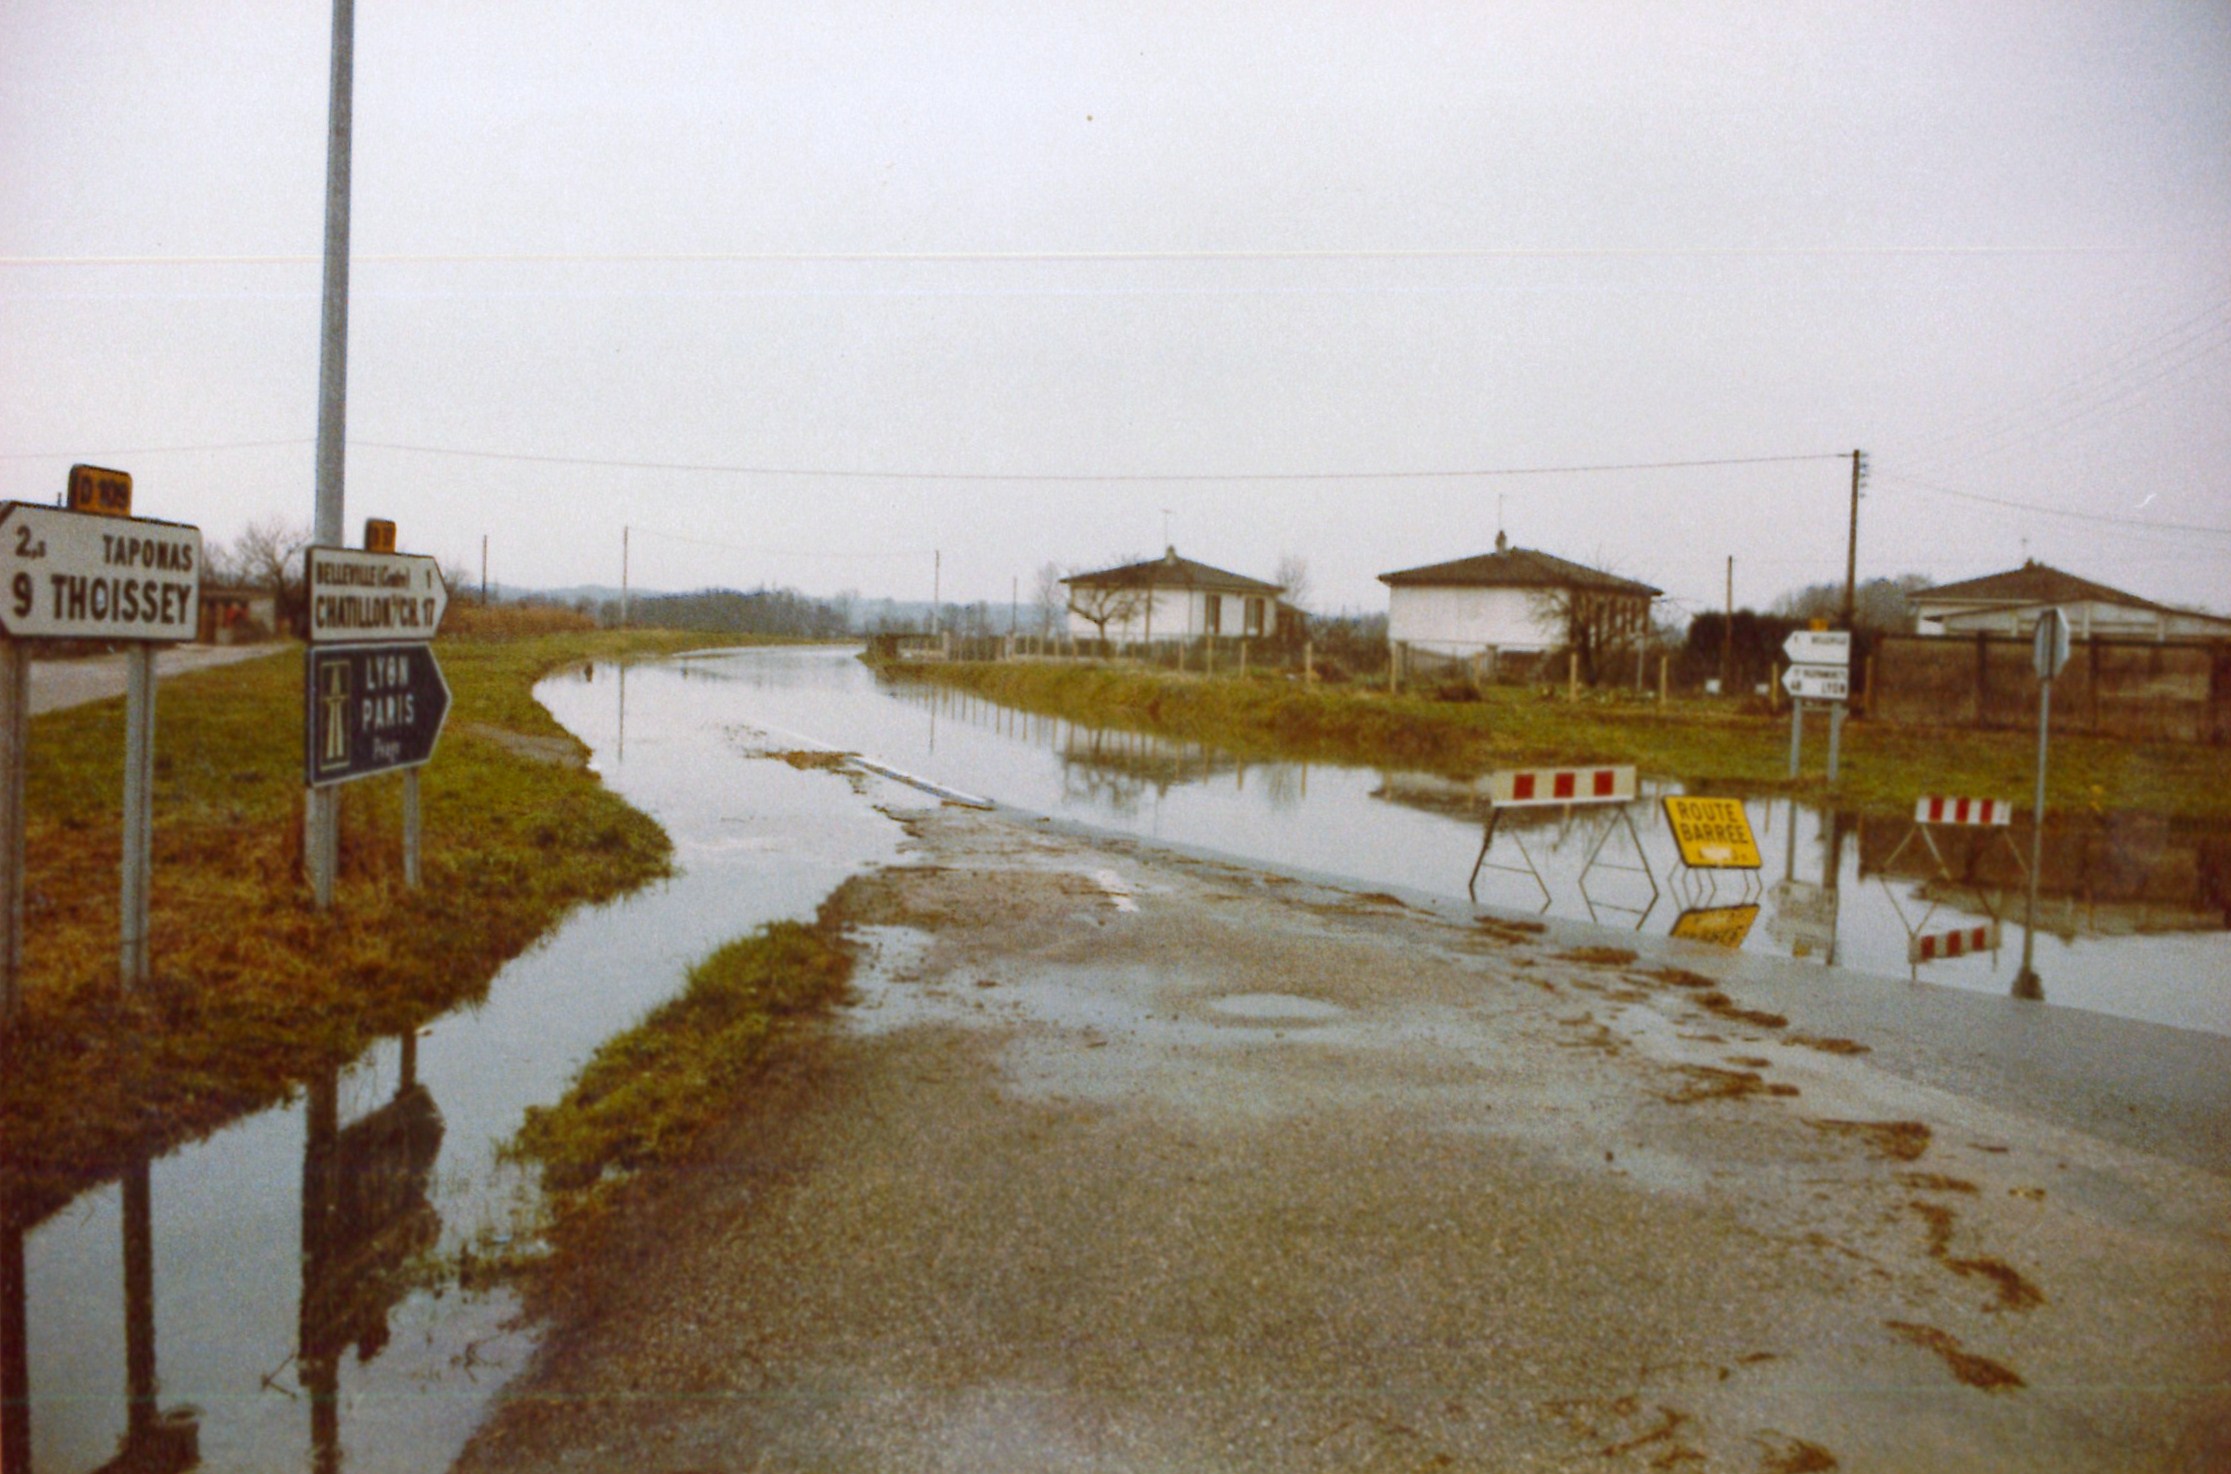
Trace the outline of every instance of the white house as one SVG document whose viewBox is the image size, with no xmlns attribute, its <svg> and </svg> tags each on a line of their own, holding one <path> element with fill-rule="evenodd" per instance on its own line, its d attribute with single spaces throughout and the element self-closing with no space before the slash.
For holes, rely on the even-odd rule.
<svg viewBox="0 0 2231 1474">
<path fill-rule="evenodd" d="M 1068 633 L 1079 638 L 1098 638 L 1133 643 L 1196 639 L 1204 636 L 1262 638 L 1277 633 L 1280 587 L 1177 556 L 1173 545 L 1162 558 L 1069 577 L 1062 581 L 1068 592 Z"/>
<path fill-rule="evenodd" d="M 1649 629 L 1649 607 L 1662 590 L 1538 551 L 1515 547 L 1499 532 L 1494 553 L 1378 575 L 1389 588 L 1389 641 L 1398 648 L 1453 659 L 1535 653 L 1584 645 L 1590 652 L 1643 635 Z"/>
<path fill-rule="evenodd" d="M 1988 634 L 2027 637 L 2033 633 L 2043 608 L 2058 607 L 2068 614 L 2075 639 L 2119 638 L 2161 641 L 2217 640 L 2231 638 L 2231 619 L 2165 606 L 2028 559 L 2020 568 L 1918 591 L 1911 596 L 1917 615 L 1917 632 L 1927 635 Z"/>
</svg>

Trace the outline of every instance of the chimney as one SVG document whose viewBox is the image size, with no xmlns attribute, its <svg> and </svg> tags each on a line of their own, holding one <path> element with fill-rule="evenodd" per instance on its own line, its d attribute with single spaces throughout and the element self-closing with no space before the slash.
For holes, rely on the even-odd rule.
<svg viewBox="0 0 2231 1474">
<path fill-rule="evenodd" d="M 1499 528 L 1496 538 L 1495 546 L 1498 553 L 1506 551 L 1508 547 L 1507 535 Z"/>
</svg>

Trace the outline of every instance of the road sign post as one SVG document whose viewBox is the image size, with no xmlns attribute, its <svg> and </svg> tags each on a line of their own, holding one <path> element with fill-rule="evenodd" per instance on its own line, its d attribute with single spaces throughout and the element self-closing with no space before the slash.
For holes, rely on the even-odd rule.
<svg viewBox="0 0 2231 1474">
<path fill-rule="evenodd" d="M 1790 632 L 1782 649 L 1790 664 L 1783 672 L 1781 683 L 1792 699 L 1792 726 L 1790 750 L 1790 778 L 1798 778 L 1801 768 L 1803 710 L 1807 700 L 1830 703 L 1830 750 L 1828 776 L 1830 783 L 1836 782 L 1840 752 L 1841 718 L 1848 699 L 1851 638 L 1849 631 L 1803 630 Z"/>
<path fill-rule="evenodd" d="M 2050 698 L 2053 681 L 2065 666 L 2070 654 L 2069 622 L 2064 612 L 2056 607 L 2043 610 L 2036 629 L 2033 656 L 2039 683 L 2039 704 L 2035 799 L 2033 807 L 2033 843 L 2025 921 L 2022 961 L 2011 991 L 2017 997 L 2036 1001 L 2043 998 L 2042 985 L 2033 965 L 2037 901 L 2042 863 L 2042 840 L 2046 809 Z"/>
<path fill-rule="evenodd" d="M 313 648 L 328 644 L 415 644 L 428 664 L 434 659 L 424 644 L 438 631 L 449 594 L 433 557 L 392 552 L 394 525 L 378 518 L 366 521 L 367 539 L 387 546 L 381 550 L 315 546 L 306 551 L 307 634 Z M 316 903 L 321 911 L 331 904 L 337 862 L 339 813 L 337 784 L 346 778 L 322 779 L 308 779 L 306 851 Z M 370 771 L 405 766 L 405 882 L 415 887 L 418 865 L 417 780 L 413 764 L 387 763 Z M 317 687 L 312 683 L 305 716 L 306 742 L 316 746 Z M 444 712 L 447 704 L 446 685 L 441 696 Z"/>
<path fill-rule="evenodd" d="M 151 883 L 155 644 L 192 640 L 197 631 L 202 539 L 197 527 L 129 516 L 132 478 L 123 472 L 79 465 L 72 468 L 68 495 L 74 510 L 14 502 L 0 504 L 0 638 L 9 649 L 0 678 L 0 837 L 0 914 L 8 934 L 0 943 L 0 1010 L 12 1012 L 17 1003 L 22 931 L 23 769 L 28 734 L 27 659 L 21 642 L 45 638 L 128 642 L 120 893 L 119 977 L 127 988 L 145 981 L 149 968 L 148 923 Z"/>
</svg>

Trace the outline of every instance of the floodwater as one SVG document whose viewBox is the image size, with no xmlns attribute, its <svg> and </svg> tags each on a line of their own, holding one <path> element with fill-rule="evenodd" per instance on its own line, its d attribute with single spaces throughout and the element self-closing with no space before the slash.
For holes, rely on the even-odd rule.
<svg viewBox="0 0 2231 1474">
<path fill-rule="evenodd" d="M 1472 786 L 1419 773 L 1282 762 L 1242 762 L 1210 749 L 1023 713 L 934 684 L 876 677 L 846 650 L 755 652 L 692 660 L 700 678 L 749 688 L 751 720 L 776 740 L 841 747 L 1008 806 L 1263 862 L 1457 898 L 1472 890 L 1485 817 Z M 1645 783 L 1643 800 L 1622 809 L 1518 810 L 1505 817 L 1477 875 L 1476 900 L 1501 911 L 1542 912 L 1953 987 L 2007 994 L 2022 962 L 2029 834 L 2025 828 L 1915 834 L 1910 821 L 1865 819 L 1778 797 L 1744 801 L 1766 866 L 1758 872 L 1684 870 L 1658 800 L 1680 787 Z M 2033 960 L 2048 1002 L 2225 1035 L 2231 1025 L 2231 829 L 2109 815 L 2049 816 Z M 1915 962 L 1916 939 L 1963 933 L 1964 945 L 1985 927 L 1983 950 Z"/>
<path fill-rule="evenodd" d="M 286 1107 L 248 1118 L 75 1201 L 0 1254 L 0 1343 L 19 1314 L 28 1330 L 23 1386 L 1 1386 L 0 1467 L 63 1474 L 120 1467 L 255 1470 L 412 1471 L 446 1467 L 535 1344 L 508 1293 L 460 1286 L 459 1258 L 515 1240 L 532 1218 L 532 1190 L 494 1155 L 532 1104 L 554 1101 L 596 1045 L 678 990 L 687 967 L 719 943 L 773 919 L 808 916 L 845 875 L 896 858 L 901 831 L 874 803 L 929 801 L 886 782 L 758 759 L 769 748 L 836 746 L 1021 809 L 1386 887 L 1464 897 L 1482 833 L 1469 789 L 1419 775 L 1293 764 L 1243 764 L 1204 750 L 1033 717 L 916 683 L 880 683 L 846 649 L 735 653 L 553 677 L 537 693 L 590 746 L 605 781 L 664 825 L 676 844 L 678 876 L 618 902 L 581 911 L 498 975 L 484 1001 L 379 1048 Z M 1498 835 L 1478 888 L 1487 905 L 1584 917 L 1652 932 L 1695 927 L 1734 943 L 1906 976 L 1908 922 L 1927 932 L 1985 916 L 1976 892 L 1933 883 L 1904 834 L 1777 801 L 1747 805 L 1770 865 L 1762 878 L 1678 873 L 1656 805 L 1632 805 L 1632 829 L 1608 813 L 1538 814 Z M 2052 1002 L 2231 1034 L 2231 937 L 2223 930 L 2223 834 L 2089 820 L 2049 861 L 2036 964 Z M 2003 927 L 1998 953 L 1914 968 L 1924 981 L 2004 992 L 2020 954 L 2020 926 Z M 1233 1024 L 1338 1027 L 1273 994 L 1232 1001 Z M 2009 861 L 1952 844 L 1947 862 L 1996 888 Z M 1985 893 L 2003 917 L 2019 898 Z"/>
<path fill-rule="evenodd" d="M 0 1418 L 0 1465 L 8 1474 L 180 1468 L 193 1447 L 208 1470 L 422 1471 L 447 1467 L 480 1421 L 490 1396 L 533 1350 L 509 1293 L 459 1289 L 453 1270 L 462 1251 L 499 1247 L 524 1232 L 533 1208 L 530 1186 L 494 1156 L 532 1104 L 553 1102 L 597 1045 L 679 990 L 685 969 L 718 944 L 776 918 L 807 918 L 848 873 L 893 859 L 902 833 L 836 776 L 749 757 L 734 734 L 741 715 L 703 697 L 742 697 L 675 669 L 630 671 L 623 761 L 619 673 L 605 668 L 546 681 L 542 699 L 591 746 L 606 781 L 664 825 L 675 843 L 678 876 L 613 904 L 582 910 L 498 975 L 484 1000 L 377 1049 L 289 1106 L 250 1117 L 78 1199 L 29 1232 L 21 1247 L 28 1415 Z M 439 844 L 439 810 L 428 811 L 428 845 Z"/>
</svg>

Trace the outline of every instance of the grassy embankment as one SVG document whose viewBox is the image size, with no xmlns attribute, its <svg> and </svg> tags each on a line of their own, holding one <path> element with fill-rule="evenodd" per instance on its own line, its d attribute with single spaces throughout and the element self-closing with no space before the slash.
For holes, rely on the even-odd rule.
<svg viewBox="0 0 2231 1474">
<path fill-rule="evenodd" d="M 143 1155 L 157 1153 L 283 1098 L 310 1075 L 482 993 L 496 971 L 575 905 L 616 895 L 668 871 L 665 833 L 574 763 L 546 761 L 584 751 L 531 697 L 539 676 L 582 657 L 665 653 L 706 643 L 704 635 L 642 631 L 443 639 L 439 650 L 454 702 L 436 759 L 423 773 L 423 890 L 411 893 L 400 881 L 400 778 L 367 779 L 348 788 L 336 907 L 320 915 L 300 877 L 301 654 L 296 650 L 165 681 L 159 690 L 150 986 L 124 996 L 116 983 L 123 705 L 118 699 L 34 718 L 31 729 L 23 1008 L 0 1056 L 0 1144 L 19 1212 L 34 1219 Z"/>
<path fill-rule="evenodd" d="M 624 1202 L 638 1173 L 683 1162 L 699 1149 L 711 1127 L 726 1117 L 794 1024 L 843 996 L 853 969 L 852 957 L 835 940 L 831 925 L 778 922 L 719 947 L 690 971 L 684 991 L 600 1047 L 557 1104 L 533 1109 L 504 1154 L 539 1169 L 547 1231 L 561 1264 L 592 1248 L 612 1212 Z"/>
<path fill-rule="evenodd" d="M 1451 701 L 1353 686 L 1307 686 L 1283 676 L 1207 677 L 1111 666 L 1023 662 L 893 666 L 903 676 L 937 682 L 1031 711 L 1213 746 L 1241 757 L 1422 769 L 1465 778 L 1500 767 L 1598 762 L 1637 765 L 1646 776 L 1676 779 L 1692 790 L 1824 793 L 1826 721 L 1809 717 L 1805 749 L 1806 779 L 1787 779 L 1789 718 L 1698 700 L 1675 700 L 1665 707 L 1631 696 L 1590 696 L 1574 702 L 1530 688 L 1492 687 L 1479 700 Z M 2034 789 L 2035 733 L 1898 728 L 1855 720 L 1845 725 L 1838 799 L 1872 813 L 1909 812 L 1915 799 L 1931 792 L 2005 797 L 2026 804 Z M 2231 818 L 2231 751 L 2194 744 L 2138 743 L 2056 733 L 2048 767 L 2048 809 L 2122 810 L 2218 820 Z"/>
</svg>

